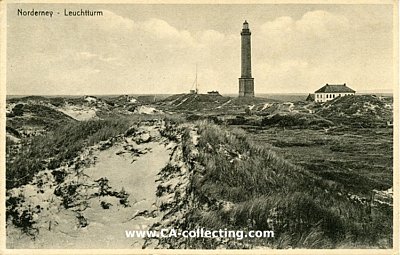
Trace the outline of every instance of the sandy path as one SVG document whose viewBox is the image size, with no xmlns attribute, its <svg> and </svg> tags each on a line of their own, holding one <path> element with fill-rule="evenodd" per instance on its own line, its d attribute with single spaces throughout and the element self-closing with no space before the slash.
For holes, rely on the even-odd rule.
<svg viewBox="0 0 400 255">
<path fill-rule="evenodd" d="M 81 107 L 68 105 L 61 108 L 57 108 L 55 109 L 79 121 L 82 121 L 91 119 L 96 117 L 96 110 L 88 107 Z"/>
</svg>

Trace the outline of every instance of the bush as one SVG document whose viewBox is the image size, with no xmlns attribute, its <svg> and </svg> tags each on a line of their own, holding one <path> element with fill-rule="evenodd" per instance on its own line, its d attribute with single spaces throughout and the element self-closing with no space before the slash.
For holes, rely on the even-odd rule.
<svg viewBox="0 0 400 255">
<path fill-rule="evenodd" d="M 20 196 L 16 197 L 9 197 L 6 201 L 6 220 L 11 219 L 14 225 L 22 230 L 22 232 L 34 238 L 37 234 L 39 229 L 35 226 L 36 222 L 34 218 L 34 214 L 41 210 L 36 207 L 30 207 L 27 209 L 22 209 L 21 204 L 24 200 L 24 197 Z"/>
<path fill-rule="evenodd" d="M 22 104 L 17 104 L 17 106 L 16 104 L 12 110 L 13 117 L 14 116 L 21 116 L 23 115 L 23 111 L 24 105 Z"/>
<path fill-rule="evenodd" d="M 292 115 L 284 115 L 276 114 L 268 118 L 263 118 L 261 124 L 263 126 L 272 126 L 274 125 L 283 127 L 288 126 L 302 126 L 306 124 L 306 121 L 303 119 L 296 117 L 298 116 Z"/>
<path fill-rule="evenodd" d="M 290 114 L 284 115 L 276 114 L 270 117 L 266 117 L 262 119 L 261 124 L 263 126 L 269 126 L 288 127 L 311 128 L 326 128 L 334 126 L 333 122 L 314 115 L 308 114 Z"/>
<path fill-rule="evenodd" d="M 236 116 L 236 118 L 232 119 L 228 119 L 227 122 L 228 125 L 244 125 L 248 123 L 246 122 L 248 122 L 246 118 L 242 116 Z"/>
</svg>

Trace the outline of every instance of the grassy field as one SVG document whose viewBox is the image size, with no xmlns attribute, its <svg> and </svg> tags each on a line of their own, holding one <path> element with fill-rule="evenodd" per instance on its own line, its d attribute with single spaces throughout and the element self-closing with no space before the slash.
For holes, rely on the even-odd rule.
<svg viewBox="0 0 400 255">
<path fill-rule="evenodd" d="M 391 239 L 392 227 L 392 209 L 388 207 L 373 207 L 369 201 L 365 203 L 351 200 L 344 194 L 341 185 L 350 187 L 351 183 L 358 184 L 359 180 L 339 181 L 335 186 L 328 176 L 306 168 L 292 159 L 299 156 L 301 152 L 291 151 L 293 157 L 288 160 L 281 156 L 290 154 L 278 149 L 275 153 L 276 145 L 285 146 L 287 152 L 295 146 L 310 148 L 314 142 L 316 147 L 329 146 L 324 140 L 311 140 L 306 138 L 308 134 L 303 134 L 303 145 L 294 137 L 292 141 L 275 138 L 275 146 L 261 141 L 278 135 L 250 135 L 241 129 L 233 129 L 229 131 L 223 127 L 206 122 L 202 122 L 197 125 L 200 136 L 198 146 L 199 154 L 192 183 L 192 191 L 198 204 L 190 213 L 189 228 L 202 227 L 210 229 L 275 230 L 276 236 L 272 239 L 233 241 L 227 241 L 227 248 L 241 248 L 267 245 L 276 248 L 316 248 L 389 247 L 393 244 Z M 203 239 L 191 241 L 190 247 L 214 248 L 219 244 L 212 240 Z M 333 160 L 332 154 L 318 153 L 326 160 Z M 309 150 L 301 153 L 309 155 L 313 153 Z M 382 183 L 380 187 L 388 187 Z M 295 141 L 296 145 L 290 146 Z"/>
<path fill-rule="evenodd" d="M 393 180 L 392 176 L 393 172 L 393 129 L 389 128 L 370 128 L 366 129 L 346 128 L 347 129 L 334 128 L 327 130 L 268 128 L 263 129 L 247 126 L 243 126 L 249 135 L 249 139 L 262 143 L 268 143 L 274 146 L 274 150 L 287 160 L 295 164 L 303 167 L 307 170 L 327 180 L 334 181 L 343 192 L 348 192 L 361 195 L 368 196 L 373 189 L 381 190 L 385 190 L 392 187 Z"/>
</svg>

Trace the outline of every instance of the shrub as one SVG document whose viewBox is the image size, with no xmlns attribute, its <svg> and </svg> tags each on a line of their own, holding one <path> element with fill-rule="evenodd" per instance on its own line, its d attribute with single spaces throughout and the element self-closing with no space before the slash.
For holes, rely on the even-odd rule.
<svg viewBox="0 0 400 255">
<path fill-rule="evenodd" d="M 273 125 L 285 127 L 283 126 L 302 126 L 306 124 L 306 123 L 305 119 L 299 118 L 297 117 L 299 116 L 291 115 L 284 115 L 276 114 L 272 116 L 265 118 L 262 119 L 261 125 L 266 126 Z"/>
<path fill-rule="evenodd" d="M 326 128 L 334 126 L 333 122 L 312 114 L 297 113 L 295 114 L 291 114 L 283 115 L 277 114 L 267 117 L 263 118 L 261 121 L 261 126 L 270 126 L 287 127 L 310 128 Z"/>
<path fill-rule="evenodd" d="M 13 117 L 14 116 L 21 116 L 23 115 L 23 111 L 24 105 L 22 104 L 17 104 L 17 106 L 16 104 L 12 110 Z"/>
<path fill-rule="evenodd" d="M 228 125 L 243 125 L 247 124 L 247 119 L 245 117 L 241 116 L 236 116 L 236 118 L 232 119 L 228 119 L 227 122 Z"/>
</svg>

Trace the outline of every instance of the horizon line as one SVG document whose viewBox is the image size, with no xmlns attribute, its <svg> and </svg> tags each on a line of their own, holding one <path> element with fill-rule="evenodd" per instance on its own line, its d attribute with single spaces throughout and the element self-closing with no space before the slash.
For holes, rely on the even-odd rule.
<svg viewBox="0 0 400 255">
<path fill-rule="evenodd" d="M 181 92 L 183 93 L 144 93 L 146 94 L 140 93 L 130 93 L 108 94 L 6 94 L 6 98 L 8 96 L 27 96 L 25 97 L 32 96 L 53 96 L 57 97 L 62 96 L 121 96 L 128 95 L 143 96 L 166 95 L 191 94 L 189 93 Z M 311 92 L 266 92 L 264 93 L 255 93 L 255 95 L 266 95 L 270 94 L 277 95 L 301 95 L 314 94 L 314 92 L 310 93 Z M 367 91 L 362 91 L 356 92 L 356 96 L 358 94 L 373 94 L 375 93 L 394 94 L 394 90 L 375 90 L 377 91 L 371 90 L 365 90 Z M 238 95 L 238 93 L 219 93 L 222 95 Z M 207 94 L 207 92 L 205 93 L 197 93 L 200 94 Z"/>
</svg>

